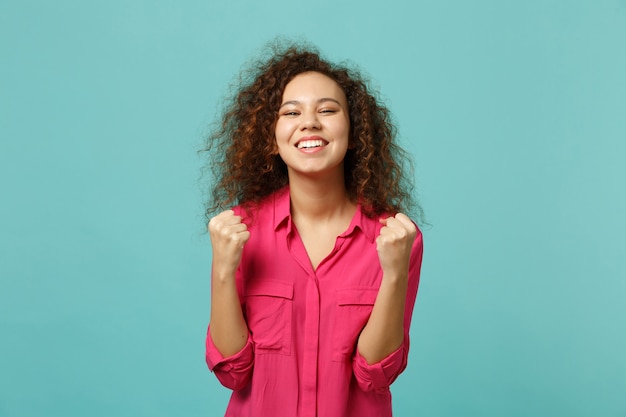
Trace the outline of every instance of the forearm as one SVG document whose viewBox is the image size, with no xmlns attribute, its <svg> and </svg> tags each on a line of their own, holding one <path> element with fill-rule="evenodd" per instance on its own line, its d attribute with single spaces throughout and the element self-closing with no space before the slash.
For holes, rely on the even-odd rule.
<svg viewBox="0 0 626 417">
<path fill-rule="evenodd" d="M 225 274 L 218 274 L 214 272 L 212 279 L 211 304 L 210 335 L 215 346 L 224 357 L 233 355 L 241 350 L 246 344 L 248 337 L 248 329 L 244 318 L 236 286 L 235 276 L 225 276 Z"/>
<path fill-rule="evenodd" d="M 396 277 L 383 277 L 379 291 L 369 319 L 358 340 L 357 347 L 358 351 L 369 364 L 377 363 L 398 349 L 404 341 L 404 319 L 407 290 L 407 275 Z"/>
</svg>

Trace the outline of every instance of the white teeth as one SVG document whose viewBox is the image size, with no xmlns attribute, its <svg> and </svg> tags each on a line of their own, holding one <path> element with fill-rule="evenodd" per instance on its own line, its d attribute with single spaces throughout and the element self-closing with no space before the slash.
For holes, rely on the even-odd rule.
<svg viewBox="0 0 626 417">
<path fill-rule="evenodd" d="M 321 140 L 305 140 L 307 141 L 302 141 L 298 143 L 297 147 L 298 149 L 320 147 L 324 145 L 324 142 Z"/>
</svg>

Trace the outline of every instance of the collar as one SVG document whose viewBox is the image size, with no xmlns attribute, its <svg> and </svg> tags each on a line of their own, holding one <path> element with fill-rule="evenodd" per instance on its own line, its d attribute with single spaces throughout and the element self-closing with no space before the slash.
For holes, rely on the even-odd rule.
<svg viewBox="0 0 626 417">
<path fill-rule="evenodd" d="M 275 231 L 282 226 L 286 225 L 288 234 L 293 229 L 290 208 L 290 200 L 289 185 L 275 192 L 274 197 L 274 210 L 273 227 Z M 373 243 L 381 227 L 377 219 L 370 219 L 362 212 L 360 204 L 357 204 L 356 211 L 348 228 L 339 237 L 345 238 L 353 234 L 357 228 L 363 232 L 367 239 Z"/>
<path fill-rule="evenodd" d="M 291 230 L 290 199 L 289 186 L 287 185 L 274 193 L 274 214 L 273 225 L 275 232 L 283 223 L 287 222 L 288 228 L 288 232 L 292 231 Z"/>
</svg>

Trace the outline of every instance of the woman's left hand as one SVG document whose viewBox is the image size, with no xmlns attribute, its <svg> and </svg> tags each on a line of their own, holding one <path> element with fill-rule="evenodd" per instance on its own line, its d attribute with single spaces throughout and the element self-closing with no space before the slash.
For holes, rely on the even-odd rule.
<svg viewBox="0 0 626 417">
<path fill-rule="evenodd" d="M 409 263 L 412 246 L 416 237 L 417 229 L 415 225 L 407 215 L 398 212 L 397 216 L 380 219 L 383 226 L 380 231 L 380 235 L 376 239 L 377 250 L 384 278 L 407 279 L 408 275 Z"/>
</svg>

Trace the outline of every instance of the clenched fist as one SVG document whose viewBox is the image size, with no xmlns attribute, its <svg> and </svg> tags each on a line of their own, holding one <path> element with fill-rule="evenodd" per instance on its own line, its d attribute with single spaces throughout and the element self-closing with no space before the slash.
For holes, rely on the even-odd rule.
<svg viewBox="0 0 626 417">
<path fill-rule="evenodd" d="M 399 212 L 395 217 L 390 217 L 379 220 L 383 225 L 376 240 L 377 250 L 382 270 L 385 277 L 406 278 L 408 274 L 409 263 L 412 246 L 416 237 L 417 231 L 416 227 L 409 217 Z"/>
<path fill-rule="evenodd" d="M 245 243 L 250 239 L 250 233 L 242 220 L 241 216 L 235 215 L 233 210 L 227 210 L 212 218 L 209 222 L 208 227 L 212 244 L 213 264 L 213 271 L 214 277 L 228 277 L 234 275 L 241 261 L 241 257 Z"/>
</svg>

